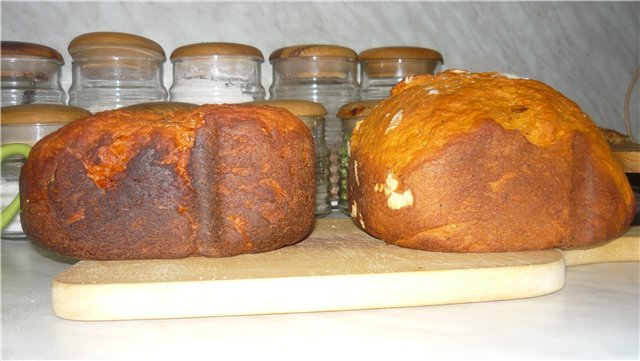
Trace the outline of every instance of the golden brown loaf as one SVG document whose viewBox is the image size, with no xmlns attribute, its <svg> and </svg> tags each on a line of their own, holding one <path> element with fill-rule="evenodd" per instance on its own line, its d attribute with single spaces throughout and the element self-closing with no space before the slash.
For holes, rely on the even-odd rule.
<svg viewBox="0 0 640 361">
<path fill-rule="evenodd" d="M 113 110 L 73 122 L 37 143 L 23 169 L 20 181 L 23 228 L 29 237 L 50 250 L 72 257 L 86 259 L 139 259 L 199 256 L 217 257 L 267 251 L 298 242 L 310 233 L 313 221 L 315 172 L 313 140 L 306 126 L 286 110 L 267 106 L 233 105 L 207 105 L 193 109 L 159 112 L 146 108 Z"/>
<path fill-rule="evenodd" d="M 591 245 L 616 237 L 626 230 L 635 212 L 635 201 L 627 179 L 598 128 L 578 106 L 558 92 L 541 82 L 495 73 L 474 73 L 452 70 L 435 75 L 421 75 L 406 79 L 392 90 L 392 96 L 380 104 L 355 130 L 352 138 L 349 183 L 350 212 L 355 223 L 369 234 L 400 246 L 433 251 L 488 252 L 535 250 L 557 247 L 567 248 Z"/>
</svg>

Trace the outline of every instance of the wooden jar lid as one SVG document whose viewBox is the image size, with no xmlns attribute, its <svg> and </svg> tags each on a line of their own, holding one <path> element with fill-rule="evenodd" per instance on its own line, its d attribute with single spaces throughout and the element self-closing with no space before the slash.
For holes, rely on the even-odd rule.
<svg viewBox="0 0 640 361">
<path fill-rule="evenodd" d="M 131 34 L 114 32 L 95 32 L 83 34 L 77 37 L 72 40 L 69 45 L 68 50 L 73 59 L 89 58 L 94 57 L 148 57 L 159 60 L 165 61 L 165 53 L 161 46 L 157 43 L 151 40 L 141 36 Z"/>
<path fill-rule="evenodd" d="M 141 103 L 127 106 L 119 109 L 125 110 L 146 111 L 155 113 L 161 115 L 172 113 L 178 111 L 192 109 L 198 107 L 198 105 L 190 103 L 180 102 L 148 102 L 146 103 Z"/>
<path fill-rule="evenodd" d="M 362 72 L 370 78 L 395 78 L 404 77 L 416 74 L 432 74 L 436 72 L 439 65 L 443 63 L 442 55 L 438 52 L 427 48 L 402 46 L 394 46 L 390 47 L 385 47 L 369 49 L 360 53 L 358 57 Z"/>
<path fill-rule="evenodd" d="M 391 46 L 389 47 L 383 47 L 368 49 L 361 52 L 358 56 L 358 60 L 362 62 L 364 61 L 394 59 L 418 59 L 436 61 L 443 63 L 443 57 L 438 51 L 431 49 L 419 47 L 401 46 Z"/>
<path fill-rule="evenodd" d="M 2 41 L 1 46 L 0 55 L 3 57 L 34 57 L 46 59 L 51 59 L 62 65 L 64 62 L 62 55 L 54 49 L 43 45 L 25 42 L 7 41 Z"/>
<path fill-rule="evenodd" d="M 89 111 L 81 108 L 71 106 L 51 104 L 28 104 L 26 105 L 7 106 L 0 109 L 0 121 L 2 125 L 17 125 L 67 123 L 77 119 L 92 115 Z"/>
<path fill-rule="evenodd" d="M 365 101 L 360 101 L 348 103 L 342 106 L 337 113 L 337 117 L 344 119 L 348 119 L 358 117 L 364 117 L 368 116 L 371 112 L 382 100 L 363 100 Z"/>
<path fill-rule="evenodd" d="M 177 59 L 204 56 L 234 56 L 254 58 L 263 61 L 264 57 L 260 50 L 252 46 L 236 43 L 214 42 L 209 42 L 207 43 L 203 43 L 191 44 L 179 47 L 173 51 L 170 57 L 172 62 Z"/>
<path fill-rule="evenodd" d="M 316 117 L 323 116 L 327 114 L 327 112 L 325 108 L 322 104 L 304 100 L 267 100 L 263 101 L 256 101 L 245 104 L 266 105 L 284 108 L 293 114 L 298 117 Z"/>
<path fill-rule="evenodd" d="M 354 61 L 357 60 L 357 55 L 355 51 L 349 48 L 335 45 L 311 44 L 306 45 L 299 45 L 282 48 L 275 51 L 270 55 L 269 59 L 271 63 L 284 59 L 300 57 L 316 57 L 339 58 L 343 58 Z"/>
</svg>

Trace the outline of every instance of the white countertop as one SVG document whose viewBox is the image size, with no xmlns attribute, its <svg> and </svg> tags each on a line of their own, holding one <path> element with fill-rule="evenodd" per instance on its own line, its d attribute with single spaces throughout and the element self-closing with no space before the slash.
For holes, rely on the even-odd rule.
<svg viewBox="0 0 640 361">
<path fill-rule="evenodd" d="M 446 359 L 636 359 L 640 357 L 639 262 L 624 262 L 568 267 L 565 288 L 555 293 L 540 297 L 516 300 L 453 305 L 371 310 L 295 314 L 140 321 L 85 322 L 61 320 L 53 314 L 51 303 L 51 280 L 55 275 L 69 267 L 72 261 L 51 254 L 25 241 L 2 240 L 2 359 L 172 359 L 181 360 L 197 358 L 218 359 L 220 355 L 237 359 L 272 356 L 282 359 L 343 359 L 349 357 L 398 360 L 431 358 Z"/>
</svg>

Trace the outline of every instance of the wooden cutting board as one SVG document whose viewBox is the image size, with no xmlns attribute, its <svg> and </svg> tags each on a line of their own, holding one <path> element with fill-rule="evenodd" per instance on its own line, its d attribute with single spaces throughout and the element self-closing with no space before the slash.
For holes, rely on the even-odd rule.
<svg viewBox="0 0 640 361">
<path fill-rule="evenodd" d="M 601 248 L 562 252 L 555 250 L 531 252 L 480 254 L 463 254 L 424 252 L 391 246 L 369 236 L 355 227 L 349 219 L 319 219 L 310 237 L 299 244 L 271 252 L 217 259 L 195 258 L 176 260 L 116 261 L 81 261 L 54 278 L 52 291 L 54 312 L 61 318 L 76 320 L 106 320 L 151 319 L 363 309 L 461 303 L 513 299 L 543 295 L 562 289 L 565 278 L 565 257 L 572 264 L 617 260 L 640 260 L 638 253 L 638 229 L 633 229 L 628 235 Z"/>
<path fill-rule="evenodd" d="M 634 226 L 629 229 L 624 236 L 600 246 L 578 249 L 562 251 L 566 266 L 573 266 L 597 263 L 625 261 L 640 261 L 640 226 Z"/>
</svg>

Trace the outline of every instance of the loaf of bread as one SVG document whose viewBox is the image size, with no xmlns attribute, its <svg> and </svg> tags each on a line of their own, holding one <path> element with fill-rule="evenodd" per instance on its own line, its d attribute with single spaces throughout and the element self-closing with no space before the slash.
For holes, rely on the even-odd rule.
<svg viewBox="0 0 640 361">
<path fill-rule="evenodd" d="M 392 89 L 392 95 L 380 104 L 354 131 L 350 148 L 349 193 L 351 215 L 356 224 L 369 234 L 399 246 L 432 251 L 473 252 L 497 252 L 581 247 L 599 243 L 621 235 L 627 228 L 634 214 L 635 202 L 632 191 L 619 163 L 613 157 L 609 147 L 596 125 L 576 104 L 542 82 L 496 73 L 474 73 L 452 70 L 434 75 L 421 75 L 406 79 Z"/>
<path fill-rule="evenodd" d="M 300 120 L 284 109 L 258 105 L 207 105 L 199 107 L 137 107 L 104 112 L 73 122 L 35 144 L 22 172 L 20 182 L 23 228 L 32 240 L 55 252 L 75 258 L 104 260 L 181 258 L 191 256 L 219 257 L 267 251 L 299 242 L 311 232 L 314 215 L 315 174 L 313 141 L 309 130 Z"/>
</svg>

